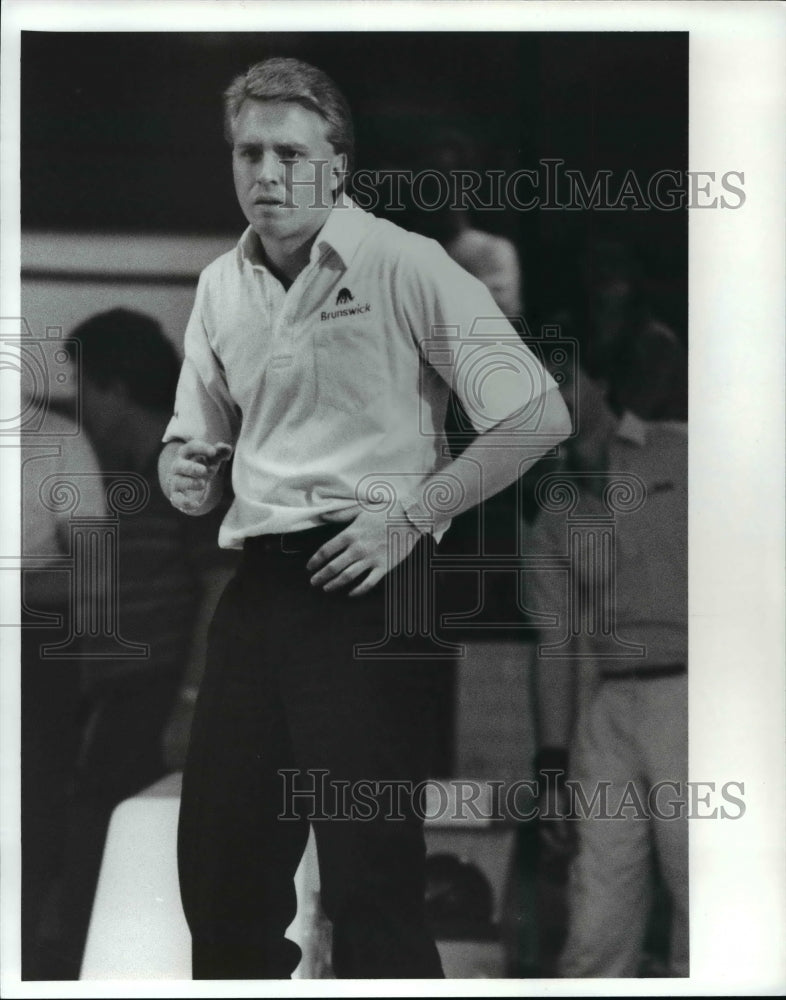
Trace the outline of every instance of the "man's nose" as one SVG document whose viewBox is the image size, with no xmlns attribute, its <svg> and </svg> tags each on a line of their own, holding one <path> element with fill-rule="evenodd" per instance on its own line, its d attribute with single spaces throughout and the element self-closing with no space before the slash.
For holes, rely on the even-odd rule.
<svg viewBox="0 0 786 1000">
<path fill-rule="evenodd" d="M 271 152 L 266 152 L 261 155 L 257 163 L 256 176 L 257 182 L 265 184 L 276 183 L 280 181 L 282 172 L 281 164 L 277 156 Z"/>
</svg>

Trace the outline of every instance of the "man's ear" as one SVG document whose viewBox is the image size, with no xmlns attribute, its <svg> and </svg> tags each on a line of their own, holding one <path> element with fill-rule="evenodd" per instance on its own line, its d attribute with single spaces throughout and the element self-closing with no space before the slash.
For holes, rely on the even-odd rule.
<svg viewBox="0 0 786 1000">
<path fill-rule="evenodd" d="M 330 172 L 330 191 L 335 194 L 341 188 L 346 177 L 348 165 L 348 158 L 346 153 L 341 153 L 334 156 Z"/>
</svg>

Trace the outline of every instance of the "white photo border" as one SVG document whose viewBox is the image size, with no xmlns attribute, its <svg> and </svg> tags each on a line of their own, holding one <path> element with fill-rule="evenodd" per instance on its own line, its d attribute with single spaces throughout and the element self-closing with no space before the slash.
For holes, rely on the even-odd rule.
<svg viewBox="0 0 786 1000">
<path fill-rule="evenodd" d="M 786 982 L 786 897 L 784 711 L 784 322 L 786 187 L 786 7 L 760 2 L 454 2 L 192 2 L 188 0 L 77 2 L 70 0 L 4 0 L 2 30 L 2 258 L 0 316 L 19 316 L 19 52 L 21 30 L 273 31 L 490 30 L 521 31 L 689 31 L 690 56 L 690 170 L 743 171 L 746 202 L 738 211 L 692 210 L 689 214 L 690 264 L 690 779 L 745 782 L 745 816 L 735 821 L 691 822 L 691 977 L 685 980 L 520 980 L 417 982 L 294 981 L 290 984 L 148 981 L 92 983 L 19 983 L 18 870 L 12 863 L 18 839 L 18 668 L 18 636 L 0 635 L 2 842 L 3 859 L 0 990 L 5 997 L 310 996 L 493 995 L 723 995 L 779 993 Z M 13 449 L 3 448 L 2 554 L 18 547 L 18 477 Z M 8 573 L 0 575 L 3 602 L 18 599 Z M 3 380 L 4 412 L 16 412 L 13 385 Z"/>
</svg>

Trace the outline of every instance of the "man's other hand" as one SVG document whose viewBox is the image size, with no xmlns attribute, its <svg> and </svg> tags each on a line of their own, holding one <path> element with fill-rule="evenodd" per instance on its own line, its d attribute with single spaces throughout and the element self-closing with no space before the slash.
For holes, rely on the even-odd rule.
<svg viewBox="0 0 786 1000">
<path fill-rule="evenodd" d="M 213 445 L 198 439 L 192 439 L 179 447 L 170 469 L 168 495 L 173 506 L 185 513 L 195 513 L 203 505 L 210 485 L 221 466 L 231 456 L 232 450 L 230 445 L 223 443 Z"/>
<path fill-rule="evenodd" d="M 356 597 L 367 593 L 381 581 L 385 574 L 407 558 L 419 540 L 419 533 L 402 525 L 402 530 L 394 534 L 392 543 L 388 532 L 390 512 L 387 507 L 378 512 L 356 506 L 323 517 L 326 521 L 349 524 L 346 528 L 322 546 L 310 559 L 306 568 L 312 575 L 309 583 L 328 592 L 355 585 L 349 592 L 349 596 Z"/>
</svg>

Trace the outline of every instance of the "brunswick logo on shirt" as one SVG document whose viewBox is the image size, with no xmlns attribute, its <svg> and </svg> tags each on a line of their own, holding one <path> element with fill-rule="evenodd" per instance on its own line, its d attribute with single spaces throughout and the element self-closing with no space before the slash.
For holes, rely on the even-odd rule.
<svg viewBox="0 0 786 1000">
<path fill-rule="evenodd" d="M 321 321 L 362 314 L 370 311 L 370 303 L 366 303 L 361 305 L 352 306 L 348 308 L 329 311 L 322 311 L 320 317 Z M 345 287 L 340 289 L 336 297 L 336 305 L 343 305 L 349 303 L 354 302 L 354 297 L 349 289 Z"/>
</svg>

